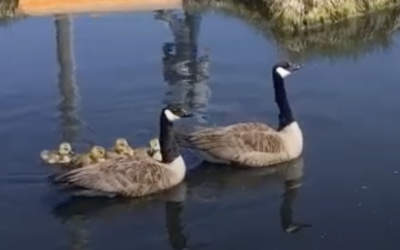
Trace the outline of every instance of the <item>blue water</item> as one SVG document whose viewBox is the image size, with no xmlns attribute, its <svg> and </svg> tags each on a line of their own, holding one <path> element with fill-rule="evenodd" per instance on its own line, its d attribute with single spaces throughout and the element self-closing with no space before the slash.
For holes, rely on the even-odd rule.
<svg viewBox="0 0 400 250">
<path fill-rule="evenodd" d="M 270 70 L 273 64 L 284 57 L 273 40 L 268 40 L 243 21 L 213 13 L 201 15 L 187 15 L 186 27 L 192 34 L 189 44 L 182 43 L 181 32 L 173 33 L 165 22 L 154 19 L 154 13 L 106 14 L 96 18 L 88 16 L 63 17 L 58 24 L 59 36 L 57 41 L 55 17 L 27 18 L 0 28 L 0 53 L 2 60 L 0 71 L 0 152 L 0 248 L 17 250 L 31 248 L 46 250 L 71 249 L 285 249 L 399 249 L 400 205 L 397 193 L 400 187 L 399 163 L 400 135 L 397 125 L 400 121 L 399 80 L 400 49 L 397 45 L 400 38 L 396 33 L 391 36 L 393 44 L 386 50 L 367 51 L 356 58 L 339 57 L 327 60 L 323 55 L 309 62 L 306 68 L 288 79 L 287 87 L 293 111 L 304 132 L 306 150 L 300 160 L 276 170 L 241 172 L 211 168 L 197 168 L 191 163 L 187 180 L 171 196 L 149 201 L 126 201 L 70 200 L 51 186 L 46 178 L 55 170 L 40 163 L 38 154 L 42 149 L 55 147 L 61 140 L 68 140 L 82 150 L 93 144 L 109 146 L 116 137 L 124 136 L 134 145 L 141 145 L 157 134 L 158 112 L 166 102 L 185 102 L 199 113 L 197 123 L 228 124 L 240 121 L 261 121 L 276 124 L 277 112 L 272 93 Z M 169 70 L 163 63 L 163 45 L 174 41 L 182 50 L 174 60 L 192 60 L 201 57 L 205 48 L 210 48 L 209 68 L 196 76 L 182 76 Z M 295 234 L 285 233 L 280 222 L 292 217 L 293 222 L 313 224 Z M 300 188 L 285 193 L 285 179 L 304 183 Z M 185 17 L 180 10 L 176 12 L 180 18 Z M 163 76 L 163 67 L 167 69 L 167 77 Z M 189 161 L 192 155 L 184 154 Z"/>
</svg>

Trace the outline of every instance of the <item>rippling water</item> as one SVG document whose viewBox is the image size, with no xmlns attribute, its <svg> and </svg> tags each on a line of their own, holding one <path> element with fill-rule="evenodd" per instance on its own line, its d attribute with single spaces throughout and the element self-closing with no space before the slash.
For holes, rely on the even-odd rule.
<svg viewBox="0 0 400 250">
<path fill-rule="evenodd" d="M 184 155 L 191 163 L 187 181 L 159 199 L 130 201 L 69 199 L 52 188 L 46 178 L 53 170 L 40 164 L 38 154 L 42 149 L 53 147 L 62 140 L 69 140 L 82 149 L 92 144 L 110 145 L 117 136 L 127 137 L 134 145 L 144 144 L 149 138 L 157 134 L 157 119 L 160 108 L 167 102 L 184 102 L 199 113 L 197 122 L 209 124 L 227 124 L 240 121 L 266 121 L 276 125 L 277 115 L 271 84 L 270 68 L 277 61 L 285 57 L 278 44 L 267 39 L 243 21 L 214 13 L 200 14 L 176 12 L 111 14 L 93 18 L 88 16 L 28 18 L 0 28 L 1 79 L 0 90 L 0 157 L 2 165 L 0 169 L 0 247 L 4 249 L 127 249 L 399 249 L 400 203 L 396 193 L 400 187 L 399 164 L 400 134 L 396 124 L 400 122 L 399 79 L 400 49 L 396 46 L 400 38 L 397 34 L 391 36 L 391 45 L 382 50 L 364 51 L 353 57 L 329 55 L 329 60 L 322 55 L 312 59 L 307 68 L 288 79 L 287 87 L 293 109 L 304 132 L 306 145 L 303 158 L 279 168 L 240 172 L 206 166 L 194 168 L 196 159 L 189 154 Z M 292 223 L 313 224 L 294 234 L 284 233 Z M 177 63 L 186 62 L 183 72 L 177 72 Z M 169 55 L 169 43 L 175 44 Z M 304 183 L 296 189 L 292 183 Z"/>
</svg>

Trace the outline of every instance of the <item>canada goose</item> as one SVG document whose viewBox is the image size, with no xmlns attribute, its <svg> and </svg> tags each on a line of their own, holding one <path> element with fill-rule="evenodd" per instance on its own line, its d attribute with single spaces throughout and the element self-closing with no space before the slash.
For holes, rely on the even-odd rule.
<svg viewBox="0 0 400 250">
<path fill-rule="evenodd" d="M 105 155 L 106 153 L 104 148 L 100 146 L 93 146 L 87 153 L 73 156 L 71 160 L 71 165 L 75 167 L 82 167 L 90 165 L 101 162 L 106 160 Z"/>
<path fill-rule="evenodd" d="M 162 159 L 162 163 L 148 156 L 145 157 L 137 155 L 130 157 L 121 157 L 113 158 L 103 162 L 81 168 L 73 169 L 56 177 L 55 182 L 66 184 L 73 187 L 79 187 L 108 194 L 135 197 L 147 195 L 173 187 L 180 183 L 184 178 L 186 171 L 185 162 L 180 154 L 178 145 L 175 141 L 173 122 L 183 117 L 188 117 L 193 116 L 180 106 L 176 104 L 171 104 L 162 109 L 160 116 L 160 128 L 159 137 Z"/>
<path fill-rule="evenodd" d="M 40 154 L 41 159 L 46 163 L 51 165 L 56 164 L 63 164 L 70 163 L 72 154 L 73 153 L 71 144 L 67 142 L 62 142 L 61 144 L 60 142 L 58 149 L 56 150 L 43 150 Z"/>
<path fill-rule="evenodd" d="M 279 109 L 279 127 L 277 130 L 266 124 L 250 122 L 246 123 L 240 123 L 222 127 L 204 128 L 188 134 L 176 133 L 177 142 L 182 146 L 198 150 L 204 157 L 206 161 L 213 163 L 227 164 L 251 167 L 259 167 L 272 165 L 294 159 L 301 155 L 303 148 L 303 136 L 300 128 L 291 111 L 287 97 L 284 82 L 284 78 L 288 76 L 295 71 L 299 70 L 302 66 L 287 62 L 280 62 L 273 66 L 272 71 L 274 91 L 275 91 L 275 101 Z"/>
</svg>

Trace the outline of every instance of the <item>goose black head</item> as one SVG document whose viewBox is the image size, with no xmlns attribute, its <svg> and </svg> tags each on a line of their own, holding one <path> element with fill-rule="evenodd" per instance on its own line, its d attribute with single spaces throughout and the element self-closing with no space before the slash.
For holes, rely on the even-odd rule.
<svg viewBox="0 0 400 250">
<path fill-rule="evenodd" d="M 303 65 L 297 64 L 292 63 L 287 61 L 283 61 L 274 65 L 272 69 L 273 73 L 274 76 L 278 76 L 282 78 L 282 79 L 288 76 L 294 72 L 303 68 Z"/>
<path fill-rule="evenodd" d="M 169 122 L 173 122 L 182 118 L 192 117 L 193 115 L 193 114 L 189 112 L 180 104 L 168 104 L 162 111 L 162 116 L 164 116 Z"/>
</svg>

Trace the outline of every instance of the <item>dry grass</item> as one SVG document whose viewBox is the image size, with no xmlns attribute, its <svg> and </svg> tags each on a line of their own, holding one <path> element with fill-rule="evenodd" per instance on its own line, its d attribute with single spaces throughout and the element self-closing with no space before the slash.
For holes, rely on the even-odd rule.
<svg viewBox="0 0 400 250">
<path fill-rule="evenodd" d="M 220 8 L 225 5 L 240 5 L 245 6 L 249 10 L 253 10 L 259 12 L 264 19 L 268 19 L 274 26 L 278 26 L 282 29 L 296 30 L 301 29 L 309 29 L 326 24 L 337 23 L 347 19 L 365 15 L 369 13 L 379 11 L 396 6 L 400 5 L 400 0 L 204 0 L 202 4 L 209 3 Z M 200 4 L 198 0 L 184 0 L 185 2 Z"/>
<path fill-rule="evenodd" d="M 386 50 L 394 44 L 392 40 L 392 35 L 400 26 L 400 7 L 374 13 L 355 18 L 342 20 L 340 23 L 325 25 L 303 30 L 290 30 L 284 29 L 270 22 L 268 17 L 264 13 L 265 10 L 246 5 L 243 1 L 227 0 L 210 0 L 205 2 L 201 0 L 185 0 L 186 9 L 201 12 L 216 11 L 225 15 L 242 20 L 261 34 L 267 39 L 273 41 L 284 54 L 293 60 L 309 60 L 316 57 L 333 58 L 357 58 L 377 50 Z"/>
<path fill-rule="evenodd" d="M 18 6 L 19 0 L 0 0 L 0 18 L 4 18 L 11 17 L 15 16 L 15 13 Z"/>
<path fill-rule="evenodd" d="M 332 59 L 339 57 L 357 59 L 370 53 L 377 51 L 387 50 L 394 46 L 393 33 L 397 31 L 400 26 L 400 8 L 389 11 L 385 11 L 343 21 L 337 24 L 324 26 L 310 32 L 305 31 L 295 32 L 289 32 L 274 28 L 269 29 L 269 33 L 263 33 L 268 37 L 274 41 L 280 49 L 292 59 L 303 60 L 308 60 L 312 58 L 321 57 Z"/>
<path fill-rule="evenodd" d="M 299 27 L 303 28 L 307 26 L 312 26 L 329 23 L 335 23 L 339 21 L 357 16 L 361 16 L 374 11 L 379 11 L 400 4 L 400 0 L 263 0 L 270 8 L 269 15 L 271 20 L 285 26 Z"/>
<path fill-rule="evenodd" d="M 0 24 L 1 26 L 5 26 L 10 24 L 23 17 L 23 16 L 16 12 L 19 2 L 19 0 L 0 0 Z"/>
</svg>

